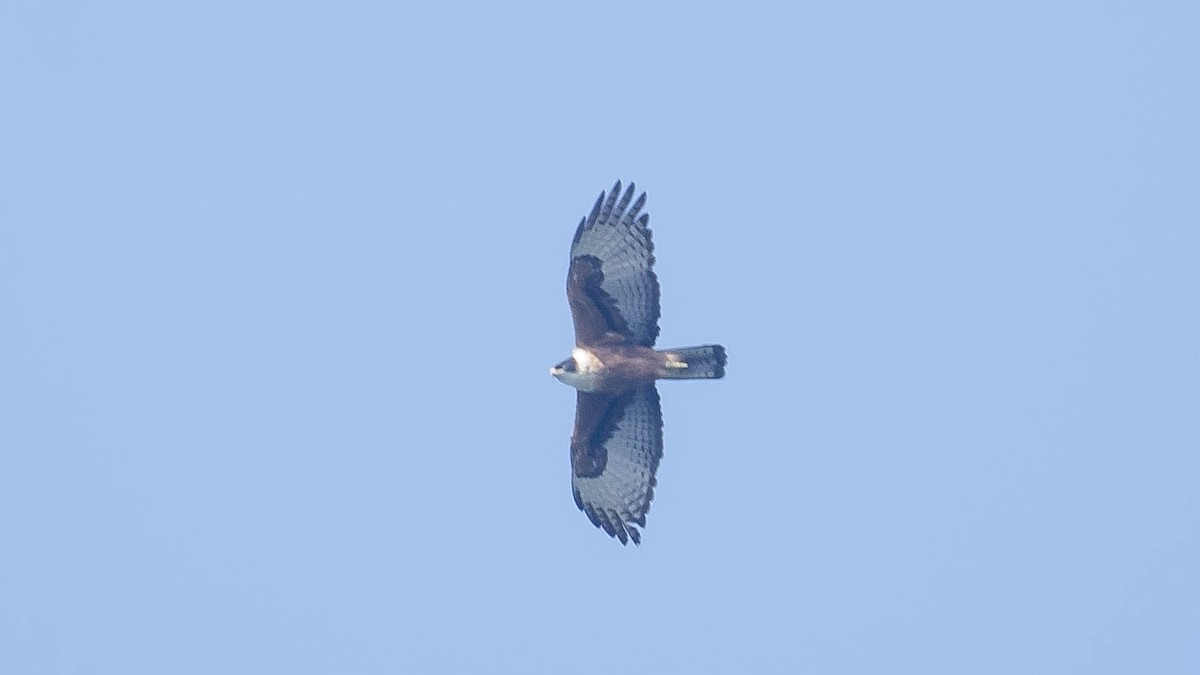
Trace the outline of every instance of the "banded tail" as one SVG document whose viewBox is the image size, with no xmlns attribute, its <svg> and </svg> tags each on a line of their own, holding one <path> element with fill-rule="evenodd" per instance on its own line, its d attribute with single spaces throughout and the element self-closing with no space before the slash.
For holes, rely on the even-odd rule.
<svg viewBox="0 0 1200 675">
<path fill-rule="evenodd" d="M 714 379 L 721 378 L 725 375 L 726 355 L 724 347 L 720 345 L 704 345 L 700 346 L 663 350 L 666 360 L 667 373 L 665 379 Z"/>
</svg>

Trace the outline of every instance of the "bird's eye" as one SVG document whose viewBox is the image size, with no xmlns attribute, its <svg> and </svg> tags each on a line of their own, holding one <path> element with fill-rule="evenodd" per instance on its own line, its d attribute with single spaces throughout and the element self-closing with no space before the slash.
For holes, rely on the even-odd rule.
<svg viewBox="0 0 1200 675">
<path fill-rule="evenodd" d="M 576 371 L 574 359 L 568 359 L 558 364 L 558 368 L 567 372 L 572 372 Z"/>
</svg>

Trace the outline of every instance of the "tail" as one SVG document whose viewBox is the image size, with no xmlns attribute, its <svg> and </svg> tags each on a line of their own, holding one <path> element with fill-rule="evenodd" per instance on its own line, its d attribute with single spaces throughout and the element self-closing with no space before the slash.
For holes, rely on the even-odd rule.
<svg viewBox="0 0 1200 675">
<path fill-rule="evenodd" d="M 666 357 L 667 379 L 712 379 L 721 378 L 725 375 L 726 355 L 725 348 L 720 345 L 706 345 L 700 346 L 662 350 Z"/>
</svg>

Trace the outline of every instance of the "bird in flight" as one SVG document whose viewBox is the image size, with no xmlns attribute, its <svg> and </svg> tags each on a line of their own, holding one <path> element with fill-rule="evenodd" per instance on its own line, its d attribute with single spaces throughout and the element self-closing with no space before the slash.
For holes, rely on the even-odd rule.
<svg viewBox="0 0 1200 675">
<path fill-rule="evenodd" d="M 576 418 L 570 445 L 573 500 L 594 525 L 624 544 L 639 544 L 656 483 L 655 475 L 663 454 L 662 417 L 656 379 L 715 379 L 725 376 L 726 353 L 721 344 L 663 350 L 653 349 L 659 331 L 660 285 L 653 269 L 654 259 L 648 213 L 641 213 L 647 199 L 644 192 L 634 200 L 635 186 L 632 182 L 623 194 L 618 180 L 607 195 L 602 191 L 590 213 L 578 224 L 571 248 L 566 291 L 575 329 L 575 346 L 569 358 L 550 369 L 552 376 L 577 389 Z"/>
</svg>

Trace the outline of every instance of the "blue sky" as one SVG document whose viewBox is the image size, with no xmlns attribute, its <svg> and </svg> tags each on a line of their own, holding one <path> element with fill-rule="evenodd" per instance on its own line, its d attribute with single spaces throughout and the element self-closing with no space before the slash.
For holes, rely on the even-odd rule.
<svg viewBox="0 0 1200 675">
<path fill-rule="evenodd" d="M 1200 380 L 1197 11 L 1186 3 L 913 3 L 511 5 L 366 3 L 10 3 L 0 13 L 0 576 L 0 671 L 7 673 L 724 673 L 1200 673 Z M 642 547 L 624 549 L 593 528 L 571 502 L 567 448 L 575 395 L 546 374 L 573 343 L 564 290 L 568 245 L 577 220 L 617 177 L 647 189 L 664 296 L 661 345 L 723 342 L 731 360 L 723 382 L 662 384 L 667 450 Z"/>
</svg>

